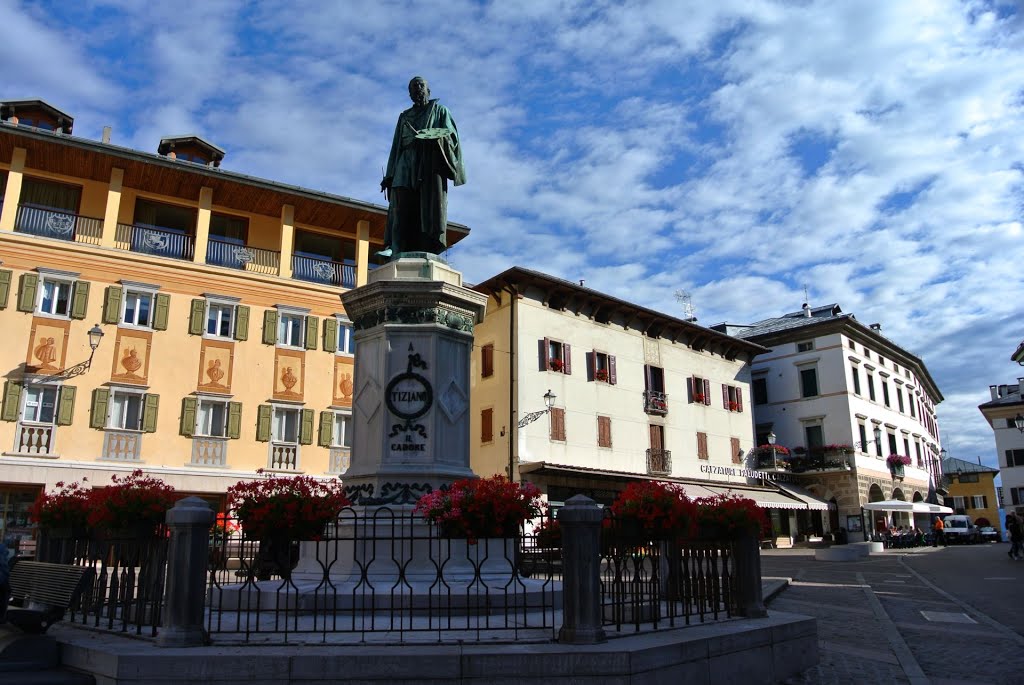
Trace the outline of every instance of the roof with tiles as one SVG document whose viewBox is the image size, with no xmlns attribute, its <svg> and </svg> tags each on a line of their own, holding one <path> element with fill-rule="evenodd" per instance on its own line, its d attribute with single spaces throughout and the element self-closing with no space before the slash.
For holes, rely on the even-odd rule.
<svg viewBox="0 0 1024 685">
<path fill-rule="evenodd" d="M 998 469 L 952 457 L 942 458 L 942 472 L 947 475 L 959 472 L 964 473 L 999 473 Z"/>
</svg>

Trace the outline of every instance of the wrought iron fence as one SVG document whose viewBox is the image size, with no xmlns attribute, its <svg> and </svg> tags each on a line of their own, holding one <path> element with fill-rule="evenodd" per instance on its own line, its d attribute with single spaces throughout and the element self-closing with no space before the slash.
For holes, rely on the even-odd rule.
<svg viewBox="0 0 1024 685">
<path fill-rule="evenodd" d="M 101 240 L 103 220 L 79 215 L 75 213 L 54 209 L 22 204 L 18 206 L 15 222 L 15 231 L 46 237 L 99 245 Z"/>
<path fill-rule="evenodd" d="M 193 260 L 194 250 L 194 236 L 187 233 L 143 224 L 118 224 L 116 228 L 115 239 L 118 248 L 125 249 L 136 252 L 189 261 Z"/>
<path fill-rule="evenodd" d="M 354 264 L 333 261 L 328 259 L 311 257 L 295 254 L 292 258 L 293 277 L 300 280 L 350 288 L 355 287 L 355 274 L 356 268 Z"/>
<path fill-rule="evenodd" d="M 280 256 L 279 252 L 256 247 L 246 246 L 233 242 L 221 240 L 211 237 L 208 242 L 206 257 L 206 264 L 215 265 L 266 274 L 275 275 L 279 273 Z"/>
</svg>

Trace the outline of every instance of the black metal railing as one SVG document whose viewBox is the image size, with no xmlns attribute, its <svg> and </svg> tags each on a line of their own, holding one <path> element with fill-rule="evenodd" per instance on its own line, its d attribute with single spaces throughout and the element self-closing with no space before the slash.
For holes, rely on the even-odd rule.
<svg viewBox="0 0 1024 685">
<path fill-rule="evenodd" d="M 672 472 L 671 451 L 663 449 L 646 449 L 647 465 L 647 471 L 649 475 L 667 475 Z"/>
<path fill-rule="evenodd" d="M 354 263 L 339 262 L 328 259 L 297 255 L 293 255 L 292 260 L 293 277 L 300 280 L 350 288 L 355 287 L 356 267 Z"/>
<path fill-rule="evenodd" d="M 118 224 L 116 229 L 115 240 L 117 247 L 135 252 L 189 261 L 193 260 L 194 252 L 194 236 L 190 234 L 148 225 L 134 224 Z"/>
<path fill-rule="evenodd" d="M 644 400 L 644 411 L 649 414 L 662 416 L 667 415 L 668 410 L 667 403 L 667 394 L 659 391 L 645 391 L 643 396 Z"/>
<path fill-rule="evenodd" d="M 15 220 L 15 231 L 40 236 L 70 241 L 82 242 L 97 245 L 101 242 L 103 219 L 88 217 L 61 210 L 21 204 L 18 208 Z"/>
<path fill-rule="evenodd" d="M 247 246 L 211 237 L 208 242 L 206 257 L 206 264 L 221 266 L 260 273 L 274 275 L 278 274 L 280 263 L 280 252 Z"/>
</svg>

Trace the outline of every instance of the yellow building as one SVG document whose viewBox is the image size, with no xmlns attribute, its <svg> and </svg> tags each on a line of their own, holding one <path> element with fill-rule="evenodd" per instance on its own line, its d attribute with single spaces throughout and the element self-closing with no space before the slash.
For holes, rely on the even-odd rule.
<svg viewBox="0 0 1024 685">
<path fill-rule="evenodd" d="M 27 508 L 40 489 L 85 478 L 94 486 L 109 484 L 110 476 L 141 468 L 187 493 L 214 497 L 258 469 L 315 475 L 342 474 L 349 461 L 354 340 L 338 294 L 365 282 L 376 251 L 382 249 L 386 208 L 220 169 L 224 151 L 195 135 L 163 138 L 154 154 L 72 136 L 72 117 L 39 100 L 0 103 L 0 327 L 4 340 L 0 353 L 4 376 L 0 430 L 0 536 L 8 540 L 28 534 Z M 466 226 L 449 224 L 448 240 L 451 245 L 469 234 Z M 88 333 L 96 325 L 103 335 L 93 354 Z"/>
<path fill-rule="evenodd" d="M 980 519 L 987 519 L 988 524 L 1000 530 L 999 504 L 994 479 L 1000 470 L 975 463 L 955 458 L 947 457 L 942 460 L 942 468 L 948 493 L 945 497 L 945 505 L 953 508 L 955 513 L 969 515 L 976 523 Z"/>
</svg>

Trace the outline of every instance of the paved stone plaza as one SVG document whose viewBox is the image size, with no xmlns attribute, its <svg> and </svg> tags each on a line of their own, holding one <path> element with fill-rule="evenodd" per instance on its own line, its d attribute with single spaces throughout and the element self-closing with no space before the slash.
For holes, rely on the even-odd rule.
<svg viewBox="0 0 1024 685">
<path fill-rule="evenodd" d="M 765 577 L 789 577 L 793 582 L 770 600 L 769 609 L 817 617 L 820 665 L 783 682 L 787 685 L 851 685 L 901 683 L 941 685 L 1019 685 L 1024 682 L 1024 637 L 1008 625 L 1007 615 L 1017 615 L 1024 606 L 1024 563 L 1015 564 L 1006 559 L 1007 544 L 955 549 L 925 547 L 892 551 L 855 562 L 815 562 L 812 549 L 774 550 L 762 552 L 762 570 Z M 966 581 L 946 583 L 948 590 L 929 580 L 931 570 L 956 564 L 963 565 Z M 974 607 L 999 599 L 1006 614 L 995 619 L 995 606 L 987 607 L 988 614 Z M 965 598 L 959 587 L 970 581 L 976 596 Z"/>
</svg>

